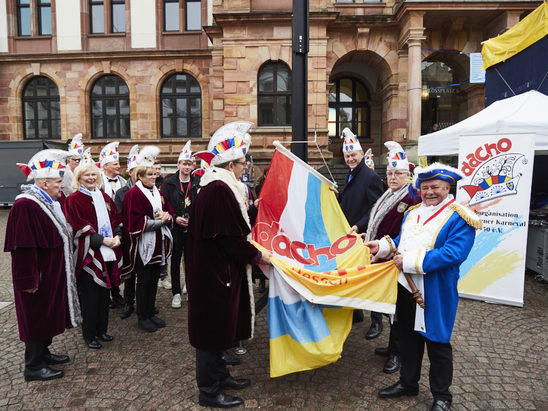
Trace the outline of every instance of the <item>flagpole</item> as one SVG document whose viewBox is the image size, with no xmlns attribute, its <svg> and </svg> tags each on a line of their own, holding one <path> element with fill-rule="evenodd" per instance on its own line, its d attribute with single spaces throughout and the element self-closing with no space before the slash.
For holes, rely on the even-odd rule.
<svg viewBox="0 0 548 411">
<path fill-rule="evenodd" d="M 338 186 L 336 182 L 331 181 L 321 174 L 316 170 L 296 155 L 283 146 L 280 141 L 276 140 L 273 143 L 277 150 L 291 159 L 304 167 L 311 173 L 322 181 L 330 185 L 331 187 L 336 188 Z"/>
</svg>

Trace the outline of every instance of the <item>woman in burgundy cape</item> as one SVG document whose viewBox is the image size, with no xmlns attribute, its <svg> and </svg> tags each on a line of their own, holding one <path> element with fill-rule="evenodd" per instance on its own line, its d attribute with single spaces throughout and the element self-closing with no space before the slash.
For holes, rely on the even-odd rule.
<svg viewBox="0 0 548 411">
<path fill-rule="evenodd" d="M 120 272 L 122 263 L 121 240 L 121 220 L 113 200 L 99 188 L 101 182 L 99 169 L 93 164 L 83 163 L 74 170 L 73 187 L 75 191 L 65 199 L 64 209 L 66 217 L 73 228 L 75 243 L 77 247 L 76 274 L 79 288 L 83 319 L 83 337 L 89 348 L 97 349 L 101 348 L 101 344 L 97 341 L 97 337 L 104 342 L 112 341 L 113 337 L 107 334 L 109 310 L 109 291 L 111 287 L 120 285 Z"/>
<path fill-rule="evenodd" d="M 126 193 L 123 200 L 122 214 L 124 233 L 124 265 L 122 271 L 123 276 L 130 275 L 134 270 L 137 274 L 136 297 L 138 324 L 141 329 L 148 332 L 153 332 L 160 328 L 165 327 L 165 322 L 155 315 L 155 304 L 158 281 L 162 267 L 166 265 L 172 251 L 172 239 L 170 230 L 173 220 L 173 213 L 170 204 L 155 186 L 155 171 L 151 163 L 150 166 L 138 166 L 135 171 L 138 180 L 135 186 Z M 140 156 L 147 156 L 147 146 L 140 151 Z"/>
</svg>

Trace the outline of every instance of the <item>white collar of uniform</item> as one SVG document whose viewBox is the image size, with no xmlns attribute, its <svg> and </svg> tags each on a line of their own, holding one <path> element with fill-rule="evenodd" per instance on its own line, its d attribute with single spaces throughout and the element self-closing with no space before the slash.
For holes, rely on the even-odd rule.
<svg viewBox="0 0 548 411">
<path fill-rule="evenodd" d="M 454 199 L 453 195 L 449 194 L 446 199 L 437 205 L 427 206 L 423 203 L 421 203 L 421 206 L 419 210 L 421 218 L 422 222 L 423 220 L 428 218 L 434 214 L 448 203 Z"/>
</svg>

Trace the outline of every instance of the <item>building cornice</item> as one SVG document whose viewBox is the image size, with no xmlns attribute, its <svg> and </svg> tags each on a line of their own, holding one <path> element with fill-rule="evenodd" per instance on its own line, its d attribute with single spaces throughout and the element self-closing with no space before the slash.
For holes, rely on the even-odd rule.
<svg viewBox="0 0 548 411">
<path fill-rule="evenodd" d="M 183 57 L 202 58 L 211 58 L 211 49 L 200 49 L 190 50 L 186 49 L 184 50 L 153 50 L 131 51 L 87 52 L 56 53 L 16 54 L 0 54 L 0 63 L 15 62 L 19 63 L 26 62 L 41 62 L 54 60 L 59 61 L 84 60 L 120 60 L 141 58 L 150 60 L 151 59 L 179 58 Z"/>
</svg>

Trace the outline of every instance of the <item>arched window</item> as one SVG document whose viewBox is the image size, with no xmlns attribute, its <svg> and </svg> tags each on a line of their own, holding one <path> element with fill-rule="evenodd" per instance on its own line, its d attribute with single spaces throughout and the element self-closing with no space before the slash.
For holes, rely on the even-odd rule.
<svg viewBox="0 0 548 411">
<path fill-rule="evenodd" d="M 107 138 L 111 139 L 130 138 L 130 121 L 129 90 L 124 80 L 117 76 L 108 74 L 101 77 L 95 82 L 91 91 L 90 102 L 91 102 L 92 138 Z"/>
<path fill-rule="evenodd" d="M 162 86 L 160 95 L 161 103 L 161 107 L 162 129 L 161 134 L 163 138 L 178 138 L 201 137 L 202 133 L 201 124 L 202 120 L 201 111 L 201 89 L 199 83 L 193 76 L 183 73 L 176 73 L 167 78 Z"/>
<path fill-rule="evenodd" d="M 291 86 L 292 82 L 290 69 L 285 63 L 271 61 L 264 64 L 260 69 L 258 75 L 258 126 L 287 126 L 291 125 Z"/>
<path fill-rule="evenodd" d="M 422 62 L 422 99 L 421 122 L 421 134 L 427 134 L 453 125 L 469 116 L 468 107 L 469 69 L 470 65 L 468 56 L 464 54 L 435 52 Z"/>
<path fill-rule="evenodd" d="M 359 138 L 370 138 L 370 109 L 369 104 L 370 96 L 365 86 L 357 79 L 349 77 L 343 77 L 335 80 L 329 95 L 329 135 L 334 137 L 342 135 L 342 130 L 346 127 L 350 128 Z"/>
<path fill-rule="evenodd" d="M 23 93 L 23 107 L 24 139 L 61 139 L 60 107 L 60 102 L 58 88 L 52 80 L 46 77 L 38 76 L 31 79 L 25 87 Z"/>
</svg>

